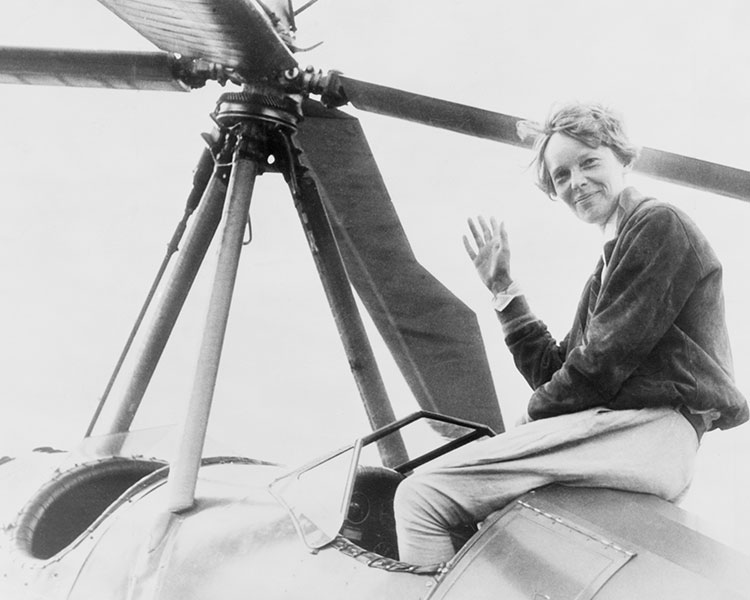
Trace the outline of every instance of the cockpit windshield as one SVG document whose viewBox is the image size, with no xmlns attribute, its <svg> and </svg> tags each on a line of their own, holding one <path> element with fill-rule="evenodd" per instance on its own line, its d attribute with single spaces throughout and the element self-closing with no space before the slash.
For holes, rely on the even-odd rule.
<svg viewBox="0 0 750 600">
<path fill-rule="evenodd" d="M 321 457 L 276 479 L 270 486 L 270 491 L 289 512 L 304 543 L 311 549 L 319 548 L 333 541 L 352 512 L 363 508 L 352 498 L 358 476 L 364 469 L 382 464 L 378 454 L 388 455 L 382 449 L 397 440 L 406 450 L 407 455 L 402 462 L 382 469 L 397 476 L 404 476 L 430 461 L 450 451 L 480 438 L 494 435 L 490 428 L 469 422 L 424 412 L 418 412 L 356 440 L 351 444 Z"/>
</svg>

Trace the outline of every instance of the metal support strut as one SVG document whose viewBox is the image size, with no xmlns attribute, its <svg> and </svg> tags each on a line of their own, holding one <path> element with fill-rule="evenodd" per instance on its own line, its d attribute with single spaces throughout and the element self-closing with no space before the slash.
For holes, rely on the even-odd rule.
<svg viewBox="0 0 750 600">
<path fill-rule="evenodd" d="M 170 470 L 168 483 L 169 489 L 169 510 L 175 513 L 192 507 L 197 477 L 219 365 L 237 273 L 246 223 L 255 181 L 260 170 L 259 163 L 264 160 L 261 151 L 264 145 L 262 127 L 253 123 L 247 123 L 240 126 L 233 158 L 231 175 L 227 192 L 228 197 L 224 230 L 219 251 L 218 260 L 191 397 L 187 409 L 177 457 Z"/>
<path fill-rule="evenodd" d="M 311 174 L 299 161 L 300 152 L 293 148 L 291 140 L 287 140 L 288 180 L 298 213 L 348 360 L 371 426 L 375 430 L 393 423 L 396 419 L 359 311 L 357 307 L 350 282 L 316 183 Z M 408 454 L 399 433 L 378 441 L 378 448 L 384 465 L 392 467 L 408 461 Z"/>
<path fill-rule="evenodd" d="M 120 433 L 128 430 L 138 409 L 175 324 L 221 220 L 222 212 L 227 186 L 228 168 L 221 166 L 216 167 L 206 188 L 184 246 L 177 256 L 177 261 L 161 297 L 156 307 L 154 319 L 129 380 L 127 388 L 109 428 L 109 433 Z"/>
</svg>

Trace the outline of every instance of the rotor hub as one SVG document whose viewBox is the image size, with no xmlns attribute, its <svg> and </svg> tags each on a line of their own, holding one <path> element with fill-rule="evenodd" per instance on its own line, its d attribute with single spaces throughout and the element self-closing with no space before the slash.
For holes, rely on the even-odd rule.
<svg viewBox="0 0 750 600">
<path fill-rule="evenodd" d="M 295 129 L 302 116 L 300 95 L 285 93 L 278 89 L 266 86 L 253 85 L 247 86 L 242 92 L 231 92 L 223 94 L 218 100 L 213 116 L 217 123 L 225 127 L 230 127 L 249 120 L 260 120 Z"/>
</svg>

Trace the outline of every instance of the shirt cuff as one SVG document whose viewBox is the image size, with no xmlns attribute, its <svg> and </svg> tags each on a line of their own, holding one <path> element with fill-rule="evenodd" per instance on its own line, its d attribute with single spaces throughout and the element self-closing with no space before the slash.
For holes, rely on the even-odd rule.
<svg viewBox="0 0 750 600">
<path fill-rule="evenodd" d="M 518 283 L 514 281 L 505 289 L 495 294 L 492 300 L 493 307 L 497 312 L 501 312 L 506 309 L 513 299 L 523 294 L 521 287 Z"/>
</svg>

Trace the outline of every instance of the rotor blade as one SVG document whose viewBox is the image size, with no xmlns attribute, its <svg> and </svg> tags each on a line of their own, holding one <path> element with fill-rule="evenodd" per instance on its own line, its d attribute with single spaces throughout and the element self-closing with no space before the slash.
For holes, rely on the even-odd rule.
<svg viewBox="0 0 750 600">
<path fill-rule="evenodd" d="M 750 202 L 750 172 L 735 168 L 651 148 L 644 147 L 634 167 L 635 170 L 658 179 Z"/>
<path fill-rule="evenodd" d="M 104 5 L 160 49 L 192 58 L 198 58 L 214 62 L 247 75 L 269 74 L 295 67 L 296 62 L 274 27 L 269 17 L 256 0 L 98 0 Z"/>
<path fill-rule="evenodd" d="M 349 277 L 422 408 L 487 424 L 496 431 L 503 431 L 502 420 L 476 315 L 426 270 L 415 258 L 358 121 L 340 111 L 323 109 L 321 105 L 309 101 L 304 104 L 305 117 L 296 136 L 304 152 L 303 158 L 317 180 Z"/>
<path fill-rule="evenodd" d="M 517 135 L 516 126 L 520 118 L 361 81 L 338 74 L 339 83 L 345 97 L 358 109 L 424 124 L 482 138 L 524 147 L 531 147 L 532 141 L 522 141 Z M 714 163 L 650 148 L 643 148 L 641 156 L 634 166 L 634 170 L 670 182 L 750 202 L 750 172 Z"/>
<path fill-rule="evenodd" d="M 0 47 L 0 83 L 11 84 L 52 85 L 79 87 L 174 91 L 187 91 L 187 87 L 176 78 L 176 62 L 173 56 L 160 52 L 145 53 L 133 52 L 114 52 L 12 47 Z"/>
<path fill-rule="evenodd" d="M 353 106 L 361 110 L 415 122 L 477 137 L 524 147 L 531 147 L 531 142 L 521 140 L 518 136 L 516 126 L 521 118 L 404 91 L 358 80 L 338 74 L 338 80 L 346 98 Z"/>
</svg>

